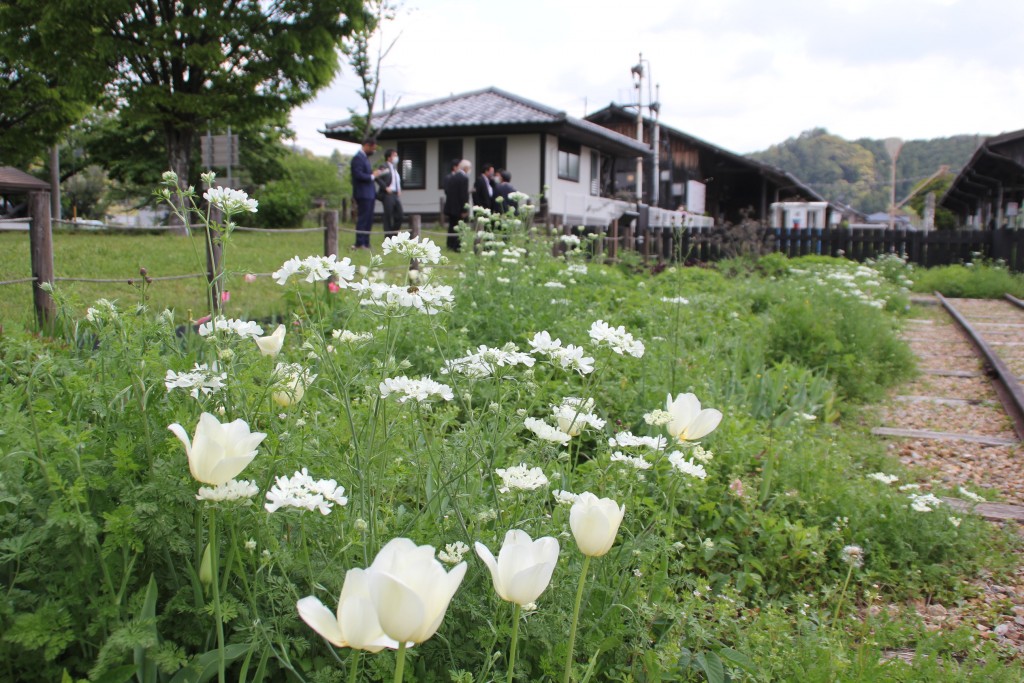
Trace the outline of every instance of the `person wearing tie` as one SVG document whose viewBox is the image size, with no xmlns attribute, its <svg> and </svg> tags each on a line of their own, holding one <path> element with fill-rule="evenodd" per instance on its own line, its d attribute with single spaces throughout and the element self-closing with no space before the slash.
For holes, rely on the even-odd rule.
<svg viewBox="0 0 1024 683">
<path fill-rule="evenodd" d="M 380 196 L 383 207 L 383 226 L 385 237 L 395 236 L 401 228 L 404 220 L 403 208 L 400 200 L 401 188 L 401 178 L 398 170 L 399 158 L 396 149 L 388 149 L 385 153 L 385 166 L 378 181 L 383 191 Z"/>
</svg>

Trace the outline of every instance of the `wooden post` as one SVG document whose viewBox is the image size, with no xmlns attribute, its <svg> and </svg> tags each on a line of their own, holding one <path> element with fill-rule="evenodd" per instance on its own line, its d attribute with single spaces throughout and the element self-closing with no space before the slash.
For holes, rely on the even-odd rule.
<svg viewBox="0 0 1024 683">
<path fill-rule="evenodd" d="M 350 208 L 349 199 L 346 197 L 342 199 L 341 217 L 343 221 L 347 223 L 351 221 Z"/>
<path fill-rule="evenodd" d="M 214 223 L 220 223 L 223 219 L 222 213 L 215 207 L 210 206 L 210 226 L 209 233 L 201 236 L 204 241 L 207 260 L 207 281 L 214 311 L 220 312 L 222 308 L 222 286 L 219 277 L 221 273 L 222 251 L 222 246 L 219 241 L 220 233 L 214 227 Z"/>
<path fill-rule="evenodd" d="M 43 288 L 44 283 L 52 287 L 54 279 L 52 232 L 50 206 L 51 196 L 49 191 L 37 191 L 29 193 L 29 202 L 28 213 L 30 220 L 31 273 L 35 280 L 33 284 L 33 298 L 37 321 L 42 330 L 51 331 L 55 317 L 56 307 L 50 292 Z"/>
<path fill-rule="evenodd" d="M 338 210 L 329 210 L 324 213 L 324 256 L 338 255 L 338 243 L 339 239 L 338 230 Z"/>
<path fill-rule="evenodd" d="M 420 214 L 413 214 L 409 216 L 410 237 L 414 239 L 419 237 L 421 234 L 422 218 Z"/>
<path fill-rule="evenodd" d="M 611 236 L 607 251 L 608 255 L 608 261 L 613 261 L 617 260 L 619 244 L 619 222 L 617 218 L 611 222 Z"/>
</svg>

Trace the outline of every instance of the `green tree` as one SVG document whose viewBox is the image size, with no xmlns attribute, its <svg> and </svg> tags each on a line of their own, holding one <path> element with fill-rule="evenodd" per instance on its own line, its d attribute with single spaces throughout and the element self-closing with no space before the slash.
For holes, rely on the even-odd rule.
<svg viewBox="0 0 1024 683">
<path fill-rule="evenodd" d="M 260 226 L 273 228 L 298 226 L 313 207 L 315 201 L 324 199 L 327 207 L 338 207 L 345 193 L 338 171 L 337 165 L 327 158 L 318 157 L 307 151 L 288 151 L 281 161 L 285 172 L 282 178 L 268 182 L 260 191 L 260 210 L 255 218 Z"/>
<path fill-rule="evenodd" d="M 269 3 L 258 0 L 74 0 L 9 0 L 0 32 L 46 36 L 27 51 L 26 64 L 46 72 L 54 57 L 72 53 L 84 35 L 98 58 L 73 71 L 83 81 L 104 81 L 110 107 L 120 113 L 121 120 L 158 132 L 163 137 L 167 166 L 185 183 L 193 179 L 193 155 L 198 136 L 209 124 L 216 128 L 278 120 L 295 106 L 311 99 L 319 89 L 331 82 L 339 66 L 338 51 L 342 39 L 365 22 L 361 0 L 291 0 Z"/>
</svg>

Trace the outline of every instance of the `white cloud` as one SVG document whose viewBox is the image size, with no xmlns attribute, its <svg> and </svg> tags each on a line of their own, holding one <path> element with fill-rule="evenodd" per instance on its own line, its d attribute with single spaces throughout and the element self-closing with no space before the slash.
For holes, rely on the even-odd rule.
<svg viewBox="0 0 1024 683">
<path fill-rule="evenodd" d="M 655 0 L 572 2 L 523 0 L 514 6 L 458 0 L 433 0 L 405 10 L 386 29 L 386 38 L 400 36 L 384 64 L 382 90 L 389 102 L 408 104 L 493 85 L 578 116 L 616 101 L 633 99 L 630 70 L 641 50 L 660 89 L 661 119 L 668 125 L 740 153 L 761 149 L 813 127 L 824 127 L 847 138 L 897 136 L 909 139 L 968 133 L 992 134 L 1024 127 L 1024 61 L 1019 57 L 1018 34 L 1024 22 L 1024 4 L 1015 0 L 797 0 L 692 0 L 674 3 Z M 324 154 L 343 146 L 315 132 L 327 122 L 349 117 L 348 108 L 358 106 L 355 78 L 346 70 L 312 103 L 293 113 L 298 144 Z"/>
</svg>

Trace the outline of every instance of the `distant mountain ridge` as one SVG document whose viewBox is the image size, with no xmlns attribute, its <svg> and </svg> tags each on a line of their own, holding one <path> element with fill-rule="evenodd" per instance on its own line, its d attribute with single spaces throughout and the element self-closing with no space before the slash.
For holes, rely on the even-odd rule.
<svg viewBox="0 0 1024 683">
<path fill-rule="evenodd" d="M 831 201 L 843 202 L 865 213 L 886 211 L 889 205 L 891 162 L 884 146 L 884 140 L 864 139 L 849 141 L 822 128 L 814 128 L 760 152 L 751 153 L 750 157 L 779 167 L 790 172 Z M 906 141 L 897 160 L 896 198 L 898 202 L 943 165 L 948 165 L 954 174 L 967 162 L 985 137 L 981 135 L 958 135 L 953 137 Z"/>
</svg>

